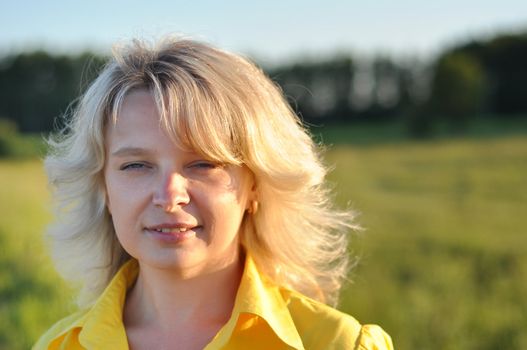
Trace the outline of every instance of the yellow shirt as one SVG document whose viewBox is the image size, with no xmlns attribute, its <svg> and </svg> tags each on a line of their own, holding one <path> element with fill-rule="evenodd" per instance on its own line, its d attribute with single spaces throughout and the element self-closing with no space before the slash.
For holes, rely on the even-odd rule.
<svg viewBox="0 0 527 350">
<path fill-rule="evenodd" d="M 222 349 L 249 349 L 253 350 L 264 349 L 318 349 L 322 350 L 339 349 L 376 350 L 392 350 L 393 346 L 390 338 L 380 327 L 373 325 L 360 325 L 355 319 L 328 306 L 308 298 L 296 292 L 281 288 L 271 283 L 259 273 L 252 259 L 247 255 L 244 271 L 235 301 L 235 305 L 230 319 L 205 348 L 205 350 Z M 81 311 L 60 321 L 44 334 L 32 350 L 49 349 L 128 349 L 127 337 L 122 318 L 127 289 L 133 284 L 138 274 L 138 261 L 132 260 L 124 265 L 115 276 L 96 303 L 88 310 Z"/>
</svg>

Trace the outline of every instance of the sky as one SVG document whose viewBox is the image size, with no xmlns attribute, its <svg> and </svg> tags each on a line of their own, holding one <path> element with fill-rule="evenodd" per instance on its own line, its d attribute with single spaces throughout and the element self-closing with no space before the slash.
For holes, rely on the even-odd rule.
<svg viewBox="0 0 527 350">
<path fill-rule="evenodd" d="M 527 31 L 527 0 L 445 0 L 437 1 L 415 0 L 339 0 L 314 1 L 286 0 L 245 1 L 239 0 L 197 0 L 191 1 L 165 0 L 2 0 L 0 4 L 0 54 L 36 49 L 43 49 L 64 53 L 93 50 L 108 54 L 113 43 L 136 37 L 154 39 L 168 33 L 177 33 L 210 42 L 223 48 L 251 56 L 272 64 L 307 56 L 316 57 L 342 52 L 361 55 L 382 54 L 394 56 L 409 56 L 428 57 L 436 54 L 446 47 L 471 39 L 484 39 L 501 32 Z"/>
</svg>

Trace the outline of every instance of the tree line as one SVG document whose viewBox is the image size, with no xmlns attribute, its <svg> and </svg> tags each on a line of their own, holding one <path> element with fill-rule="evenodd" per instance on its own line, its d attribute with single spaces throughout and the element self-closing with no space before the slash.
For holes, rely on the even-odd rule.
<svg viewBox="0 0 527 350">
<path fill-rule="evenodd" d="M 426 135 L 437 122 L 446 123 L 454 129 L 462 131 L 472 120 L 486 116 L 497 118 L 506 118 L 510 116 L 527 116 L 527 89 L 522 85 L 527 79 L 527 33 L 500 35 L 488 40 L 472 41 L 447 49 L 432 62 L 423 62 L 416 59 L 396 60 L 386 56 L 378 56 L 371 59 L 361 59 L 341 54 L 324 60 L 299 62 L 265 69 L 272 79 L 280 85 L 292 106 L 307 124 L 326 125 L 334 123 L 375 122 L 390 120 L 403 120 L 415 135 Z M 84 90 L 106 61 L 107 57 L 86 53 L 75 55 L 55 55 L 42 51 L 34 51 L 5 56 L 0 59 L 0 118 L 9 120 L 22 132 L 47 132 L 56 128 L 57 118 L 65 113 L 79 94 Z"/>
</svg>

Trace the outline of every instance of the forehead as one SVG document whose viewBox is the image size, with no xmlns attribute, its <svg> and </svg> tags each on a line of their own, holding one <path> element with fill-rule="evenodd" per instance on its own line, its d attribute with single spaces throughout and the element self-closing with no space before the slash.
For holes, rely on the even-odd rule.
<svg viewBox="0 0 527 350">
<path fill-rule="evenodd" d="M 105 148 L 109 156 L 114 155 L 128 155 L 135 154 L 172 152 L 177 150 L 180 154 L 199 155 L 209 157 L 206 152 L 193 148 L 183 141 L 181 141 L 179 133 L 170 133 L 167 128 L 167 121 L 163 120 L 154 96 L 152 92 L 146 89 L 138 89 L 131 91 L 125 95 L 115 115 L 108 124 L 105 131 Z"/>
<path fill-rule="evenodd" d="M 162 126 L 159 111 L 153 95 L 146 89 L 132 91 L 125 96 L 115 115 L 108 122 L 105 132 L 105 139 L 107 148 L 113 148 L 119 146 L 123 143 L 132 144 L 136 144 L 161 142 L 168 137 Z"/>
<path fill-rule="evenodd" d="M 117 108 L 115 117 L 112 124 L 115 125 L 120 124 L 124 124 L 138 120 L 155 120 L 159 123 L 160 117 L 158 108 L 154 97 L 152 93 L 145 89 L 137 89 L 129 92 L 125 95 L 119 107 Z"/>
<path fill-rule="evenodd" d="M 176 145 L 179 149 L 200 154 L 212 160 L 224 163 L 242 164 L 240 137 L 233 135 L 234 131 L 237 127 L 229 113 L 221 113 L 214 105 L 214 99 L 197 95 L 180 94 L 169 87 L 165 89 L 153 89 L 140 87 L 124 92 L 117 99 L 113 107 L 113 113 L 108 116 L 105 133 L 105 142 L 106 148 L 112 147 L 113 138 L 126 138 L 134 142 L 143 142 L 147 139 L 154 143 L 156 138 L 170 141 L 170 147 Z"/>
</svg>

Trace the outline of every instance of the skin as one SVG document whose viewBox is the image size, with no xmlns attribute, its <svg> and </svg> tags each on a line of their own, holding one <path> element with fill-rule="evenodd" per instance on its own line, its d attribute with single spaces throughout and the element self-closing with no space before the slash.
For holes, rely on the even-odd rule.
<svg viewBox="0 0 527 350">
<path fill-rule="evenodd" d="M 145 90 L 135 90 L 125 98 L 116 123 L 109 125 L 106 131 L 106 163 L 104 171 L 108 209 L 111 214 L 117 237 L 125 250 L 139 262 L 140 272 L 135 285 L 128 291 L 123 318 L 131 349 L 168 348 L 176 344 L 185 349 L 202 349 L 229 318 L 243 269 L 240 257 L 239 230 L 244 214 L 254 196 L 254 184 L 249 171 L 244 167 L 214 163 L 195 152 L 178 148 L 160 126 L 158 113 L 152 94 Z"/>
</svg>

